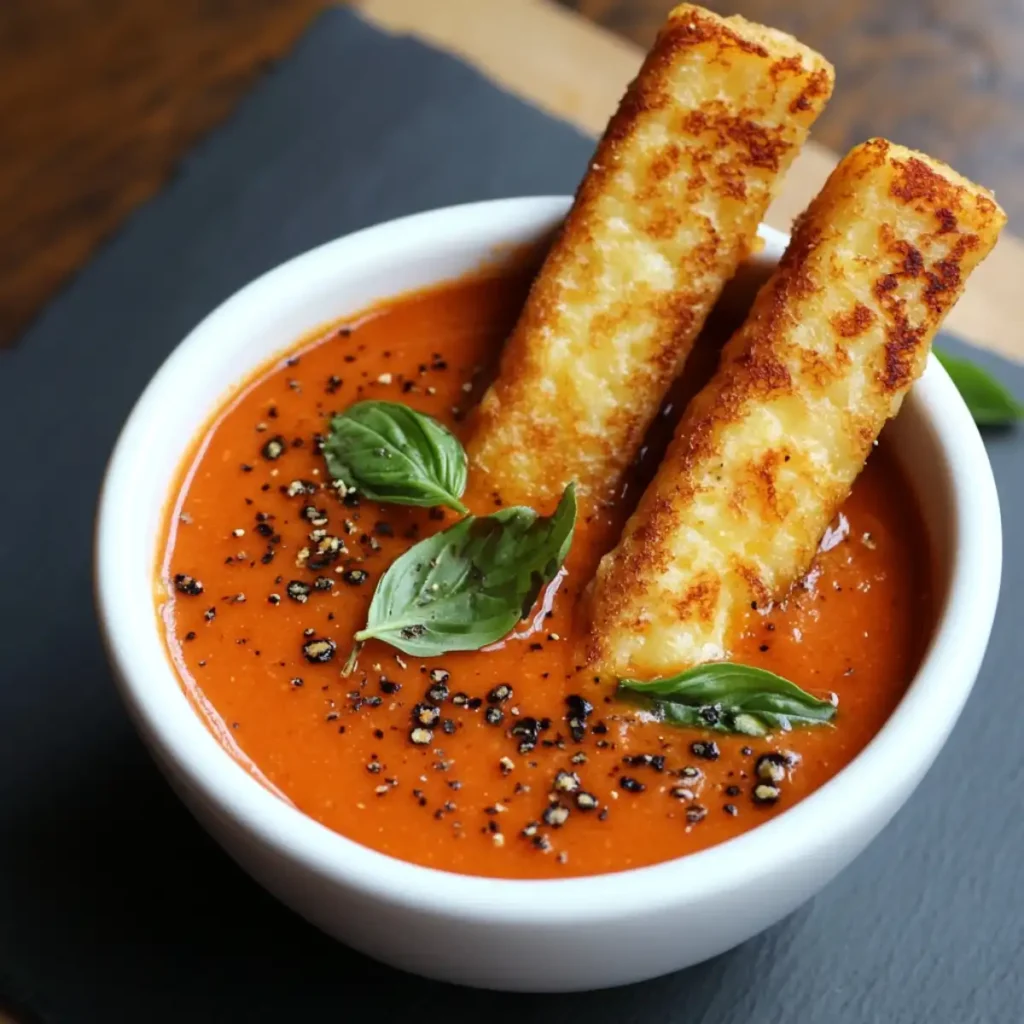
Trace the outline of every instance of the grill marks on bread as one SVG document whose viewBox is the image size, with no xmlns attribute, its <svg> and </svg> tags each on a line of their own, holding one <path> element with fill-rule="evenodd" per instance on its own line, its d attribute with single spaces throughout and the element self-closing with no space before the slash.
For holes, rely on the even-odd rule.
<svg viewBox="0 0 1024 1024">
<path fill-rule="evenodd" d="M 576 479 L 582 496 L 610 499 L 673 379 L 678 375 L 715 300 L 753 244 L 758 225 L 779 181 L 831 93 L 833 70 L 820 56 L 785 34 L 683 4 L 672 13 L 608 127 L 564 225 L 547 258 L 502 358 L 499 376 L 478 408 L 469 445 L 470 458 L 506 503 L 553 504 L 568 481 Z"/>
<path fill-rule="evenodd" d="M 740 613 L 780 598 L 810 566 L 822 535 L 855 480 L 885 422 L 896 414 L 910 385 L 923 371 L 932 339 L 972 271 L 993 246 L 1006 218 L 989 193 L 933 159 L 877 138 L 855 148 L 839 165 L 795 227 L 792 241 L 776 272 L 761 290 L 744 324 L 725 347 L 717 374 L 689 406 L 665 458 L 616 547 L 602 560 L 593 586 L 588 661 L 613 675 L 651 677 L 728 656 Z M 714 595 L 713 599 L 687 599 L 694 593 Z"/>
</svg>

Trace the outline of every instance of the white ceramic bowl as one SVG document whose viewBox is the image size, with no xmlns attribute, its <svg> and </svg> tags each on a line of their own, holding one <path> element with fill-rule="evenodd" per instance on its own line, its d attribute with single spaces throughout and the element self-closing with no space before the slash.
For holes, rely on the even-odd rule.
<svg viewBox="0 0 1024 1024">
<path fill-rule="evenodd" d="M 477 986 L 534 991 L 579 990 L 634 982 L 694 964 L 742 942 L 786 915 L 827 883 L 863 849 L 905 801 L 941 749 L 974 683 L 993 622 L 1001 569 L 1000 517 L 994 480 L 979 434 L 948 376 L 933 358 L 891 429 L 891 440 L 923 508 L 937 569 L 940 616 L 923 664 L 896 711 L 866 749 L 831 781 L 792 809 L 733 840 L 682 859 L 620 873 L 564 880 L 522 881 L 467 877 L 403 863 L 333 833 L 259 785 L 220 746 L 187 702 L 163 647 L 153 603 L 153 569 L 161 544 L 162 515 L 177 468 L 209 414 L 248 373 L 310 329 L 397 293 L 454 277 L 493 257 L 496 249 L 541 239 L 561 220 L 569 200 L 555 197 L 502 200 L 444 209 L 394 221 L 321 246 L 271 271 L 228 299 L 186 338 L 158 372 L 133 410 L 111 458 L 100 502 L 96 549 L 96 583 L 100 616 L 112 665 L 127 707 L 167 778 L 203 824 L 254 878 L 320 928 L 375 958 L 423 975 Z M 763 261 L 776 261 L 786 238 L 767 230 Z"/>
</svg>

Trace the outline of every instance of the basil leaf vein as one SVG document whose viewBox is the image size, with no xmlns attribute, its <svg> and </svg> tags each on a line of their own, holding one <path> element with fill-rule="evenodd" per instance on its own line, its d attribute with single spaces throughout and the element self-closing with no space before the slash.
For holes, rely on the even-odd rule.
<svg viewBox="0 0 1024 1024">
<path fill-rule="evenodd" d="M 933 347 L 933 353 L 946 370 L 963 398 L 976 423 L 983 426 L 994 426 L 1007 425 L 1024 417 L 1024 407 L 1005 386 L 987 371 L 968 360 L 955 356 Z"/>
<path fill-rule="evenodd" d="M 836 707 L 831 701 L 817 698 L 786 679 L 764 669 L 728 662 L 713 662 L 698 666 L 673 676 L 649 682 L 627 679 L 619 680 L 619 695 L 637 701 L 667 724 L 704 729 L 720 732 L 762 736 L 771 731 L 830 724 L 836 715 Z"/>
<path fill-rule="evenodd" d="M 506 636 L 530 611 L 542 588 L 558 574 L 571 546 L 576 517 L 575 484 L 568 485 L 553 516 L 542 517 L 528 507 L 510 507 L 484 517 L 468 516 L 449 528 L 423 540 L 399 557 L 382 576 L 372 599 L 365 628 L 354 634 L 357 644 L 376 637 L 410 655 L 428 657 L 452 651 L 477 650 Z"/>
<path fill-rule="evenodd" d="M 383 502 L 429 507 L 443 505 L 462 513 L 468 511 L 459 499 L 465 491 L 467 476 L 467 457 L 459 440 L 435 419 L 399 403 L 369 400 L 357 403 L 331 419 L 329 433 L 324 442 L 323 452 L 330 476 L 371 499 Z"/>
</svg>

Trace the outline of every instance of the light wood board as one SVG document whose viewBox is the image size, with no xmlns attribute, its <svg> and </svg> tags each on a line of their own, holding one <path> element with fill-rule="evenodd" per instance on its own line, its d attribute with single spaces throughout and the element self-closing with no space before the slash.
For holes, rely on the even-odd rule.
<svg viewBox="0 0 1024 1024">
<path fill-rule="evenodd" d="M 368 20 L 389 31 L 411 34 L 463 58 L 511 92 L 595 135 L 599 135 L 644 56 L 636 46 L 545 0 L 359 0 L 354 5 Z M 963 297 L 948 317 L 947 326 L 970 342 L 1024 361 L 1024 338 L 1019 326 L 1018 302 L 1024 289 L 1024 242 L 1005 233 L 993 253 L 974 274 Z M 831 151 L 811 141 L 796 160 L 766 220 L 784 231 L 819 189 L 838 158 Z"/>
</svg>

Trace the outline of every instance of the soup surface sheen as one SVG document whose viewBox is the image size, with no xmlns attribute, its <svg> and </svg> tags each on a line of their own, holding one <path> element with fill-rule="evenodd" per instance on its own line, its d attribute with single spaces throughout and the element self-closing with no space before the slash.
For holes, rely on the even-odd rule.
<svg viewBox="0 0 1024 1024">
<path fill-rule="evenodd" d="M 573 641 L 578 599 L 600 555 L 611 546 L 671 426 L 670 406 L 616 509 L 581 508 L 568 564 L 515 634 L 494 648 L 420 661 L 375 641 L 366 645 L 351 676 L 340 672 L 379 578 L 396 556 L 417 540 L 455 521 L 455 513 L 372 503 L 343 504 L 329 484 L 314 435 L 327 429 L 328 415 L 361 398 L 401 401 L 461 431 L 464 412 L 476 402 L 525 296 L 529 274 L 505 272 L 475 277 L 400 298 L 317 334 L 250 380 L 205 429 L 183 471 L 169 517 L 156 591 L 169 651 L 189 697 L 225 747 L 264 784 L 326 826 L 369 847 L 417 864 L 475 875 L 532 878 L 611 872 L 671 859 L 728 839 L 782 812 L 828 780 L 864 747 L 894 708 L 918 665 L 929 621 L 927 551 L 914 499 L 882 440 L 826 538 L 813 569 L 780 606 L 751 611 L 733 659 L 771 669 L 817 695 L 838 694 L 836 727 L 799 730 L 758 739 L 678 729 L 638 718 L 631 706 L 612 699 L 607 686 L 576 673 Z M 418 747 L 410 738 L 413 708 L 429 700 L 430 672 L 448 688 L 430 744 Z M 775 804 L 754 801 L 758 757 L 784 751 L 790 761 Z M 314 570 L 304 552 L 317 552 L 316 529 L 341 538 L 350 553 Z M 565 716 L 571 694 L 594 705 L 583 741 L 574 743 Z M 550 721 L 533 750 L 522 753 L 509 727 L 524 717 Z M 495 510 L 495 499 L 472 474 L 465 502 L 478 515 Z M 302 652 L 311 637 L 332 639 L 338 648 L 332 661 L 312 665 Z M 573 773 L 596 806 L 577 792 L 553 789 L 558 772 Z M 177 573 L 199 580 L 201 593 L 184 594 L 173 585 Z M 512 687 L 512 698 L 494 704 L 487 695 L 501 683 Z"/>
</svg>

